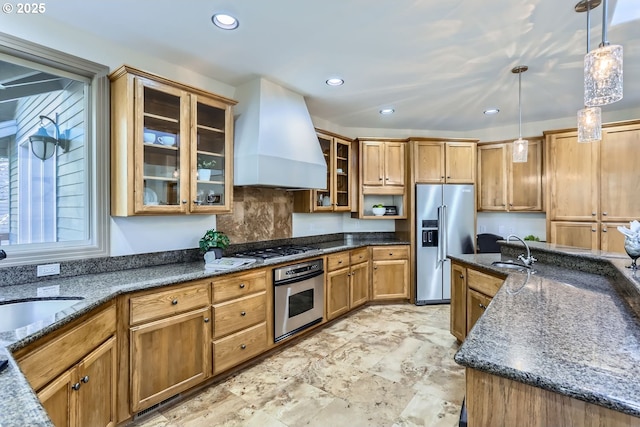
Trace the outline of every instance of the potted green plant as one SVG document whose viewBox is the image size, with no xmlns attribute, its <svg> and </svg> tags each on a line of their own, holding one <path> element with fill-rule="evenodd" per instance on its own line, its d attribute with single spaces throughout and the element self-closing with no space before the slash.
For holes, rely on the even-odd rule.
<svg viewBox="0 0 640 427">
<path fill-rule="evenodd" d="M 383 204 L 374 204 L 372 210 L 374 215 L 377 216 L 382 216 L 385 214 L 386 210 L 386 209 Z"/>
<path fill-rule="evenodd" d="M 214 229 L 208 229 L 199 241 L 200 252 L 204 254 L 208 253 L 210 251 L 214 253 L 216 259 L 221 258 L 223 249 L 225 249 L 229 246 L 230 242 L 229 238 L 225 233 L 218 231 Z M 205 260 L 207 258 L 205 254 Z"/>
<path fill-rule="evenodd" d="M 216 165 L 216 161 L 214 159 L 210 159 L 199 157 L 197 163 L 198 175 L 198 179 L 204 181 L 209 181 L 211 176 L 211 168 Z"/>
</svg>

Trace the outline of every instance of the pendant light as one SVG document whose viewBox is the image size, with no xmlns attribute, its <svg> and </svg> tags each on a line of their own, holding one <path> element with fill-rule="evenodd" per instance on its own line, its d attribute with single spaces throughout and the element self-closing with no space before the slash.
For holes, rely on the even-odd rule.
<svg viewBox="0 0 640 427">
<path fill-rule="evenodd" d="M 601 107 L 591 107 L 586 106 L 577 112 L 578 143 L 588 143 L 601 140 Z M 591 24 L 590 17 L 590 10 L 596 8 L 601 4 L 601 0 L 581 0 L 575 7 L 575 11 L 579 13 L 587 12 L 587 55 L 590 51 L 590 28 Z"/>
<path fill-rule="evenodd" d="M 602 41 L 598 48 L 586 53 L 584 61 L 584 104 L 589 107 L 607 105 L 621 100 L 623 96 L 623 49 L 621 45 L 611 45 L 607 39 L 607 0 L 603 0 Z"/>
<path fill-rule="evenodd" d="M 515 67 L 511 70 L 513 74 L 518 74 L 519 78 L 519 102 L 518 106 L 519 110 L 519 138 L 513 142 L 513 152 L 512 163 L 523 163 L 527 162 L 528 148 L 528 140 L 522 140 L 522 119 L 521 96 L 521 78 L 522 74 L 528 70 L 528 66 L 521 65 Z"/>
</svg>

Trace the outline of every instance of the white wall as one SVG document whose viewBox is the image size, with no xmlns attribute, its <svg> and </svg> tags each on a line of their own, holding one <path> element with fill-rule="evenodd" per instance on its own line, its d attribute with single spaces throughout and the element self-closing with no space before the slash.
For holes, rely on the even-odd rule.
<svg viewBox="0 0 640 427">
<path fill-rule="evenodd" d="M 506 238 L 509 234 L 515 234 L 521 237 L 533 234 L 542 240 L 546 240 L 546 218 L 544 213 L 527 213 L 483 212 L 478 212 L 477 217 L 477 233 L 491 233 L 500 235 Z"/>
<path fill-rule="evenodd" d="M 330 234 L 334 233 L 363 232 L 395 231 L 395 220 L 364 220 L 351 218 L 350 213 L 314 213 L 306 214 L 294 213 L 292 220 L 292 231 L 293 237 L 298 237 L 314 235 Z"/>
</svg>

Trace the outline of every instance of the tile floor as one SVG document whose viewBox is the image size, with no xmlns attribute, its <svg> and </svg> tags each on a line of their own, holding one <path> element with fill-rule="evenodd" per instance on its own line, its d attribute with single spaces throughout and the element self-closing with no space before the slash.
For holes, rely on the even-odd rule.
<svg viewBox="0 0 640 427">
<path fill-rule="evenodd" d="M 268 427 L 320 426 L 324 427 L 397 426 L 457 426 L 461 402 L 464 395 L 464 370 L 452 360 L 458 345 L 449 332 L 449 305 L 415 307 L 408 304 L 370 306 L 356 312 L 269 357 L 261 362 L 187 399 L 137 420 L 132 426 L 156 427 L 245 426 Z"/>
</svg>

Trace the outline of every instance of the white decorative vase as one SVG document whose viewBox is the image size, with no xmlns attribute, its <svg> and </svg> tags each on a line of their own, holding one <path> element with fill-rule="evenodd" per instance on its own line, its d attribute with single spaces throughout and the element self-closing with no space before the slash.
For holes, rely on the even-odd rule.
<svg viewBox="0 0 640 427">
<path fill-rule="evenodd" d="M 198 169 L 198 179 L 202 181 L 209 181 L 211 176 L 211 170 L 209 169 Z"/>
</svg>

